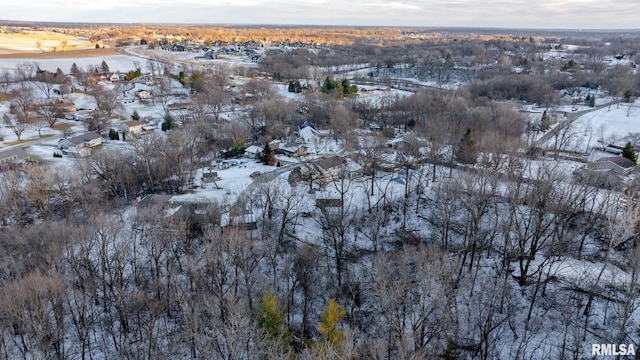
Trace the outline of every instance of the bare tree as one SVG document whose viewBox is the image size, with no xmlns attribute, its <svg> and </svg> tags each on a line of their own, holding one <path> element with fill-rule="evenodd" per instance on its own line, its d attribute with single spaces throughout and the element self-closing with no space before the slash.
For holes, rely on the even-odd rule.
<svg viewBox="0 0 640 360">
<path fill-rule="evenodd" d="M 9 88 L 9 87 L 14 81 L 14 72 L 10 70 L 4 70 L 0 73 L 0 87 L 2 90 L 3 94 L 8 94 Z"/>
<path fill-rule="evenodd" d="M 97 105 L 100 110 L 105 112 L 109 116 L 110 116 L 121 107 L 120 102 L 118 101 L 116 92 L 113 90 L 104 88 L 100 85 L 96 85 L 91 88 L 90 93 L 95 97 Z"/>
<path fill-rule="evenodd" d="M 61 116 L 61 112 L 58 107 L 56 107 L 54 103 L 43 103 L 38 106 L 38 110 L 39 114 L 43 117 L 44 121 L 52 128 L 53 128 L 57 121 Z"/>
<path fill-rule="evenodd" d="M 5 124 L 17 137 L 19 142 L 21 141 L 21 137 L 24 132 L 30 127 L 30 123 L 29 119 L 22 114 L 18 114 L 14 119 L 11 119 L 8 114 L 3 114 L 3 120 Z"/>
</svg>

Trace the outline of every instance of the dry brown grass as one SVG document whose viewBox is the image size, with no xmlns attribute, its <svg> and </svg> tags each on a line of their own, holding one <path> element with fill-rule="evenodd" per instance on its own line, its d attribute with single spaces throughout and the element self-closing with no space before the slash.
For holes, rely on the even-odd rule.
<svg viewBox="0 0 640 360">
<path fill-rule="evenodd" d="M 0 54 L 0 58 L 36 58 L 40 59 L 47 58 L 45 59 L 54 58 L 66 58 L 89 57 L 99 57 L 103 56 L 116 55 L 120 54 L 116 49 L 110 48 L 101 48 L 99 49 L 92 49 L 80 50 L 48 52 L 37 53 L 29 52 L 19 52 L 7 54 Z"/>
<path fill-rule="evenodd" d="M 24 31 L 19 33 L 4 33 L 0 34 L 0 54 L 26 53 L 33 54 L 56 52 L 64 52 L 68 51 L 89 49 L 95 46 L 89 39 L 69 35 L 57 32 L 47 31 Z"/>
<path fill-rule="evenodd" d="M 56 130 L 62 131 L 67 130 L 73 126 L 75 124 L 69 123 L 56 123 L 52 128 Z"/>
</svg>

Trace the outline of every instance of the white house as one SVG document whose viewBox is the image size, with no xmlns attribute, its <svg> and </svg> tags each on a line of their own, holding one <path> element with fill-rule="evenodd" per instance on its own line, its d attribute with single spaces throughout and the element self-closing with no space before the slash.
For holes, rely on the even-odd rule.
<svg viewBox="0 0 640 360">
<path fill-rule="evenodd" d="M 314 140 L 320 136 L 319 131 L 310 125 L 307 125 L 305 122 L 300 128 L 298 132 L 299 136 L 305 143 L 309 143 L 314 141 Z"/>
<path fill-rule="evenodd" d="M 119 130 L 123 133 L 127 134 L 128 133 L 134 134 L 138 134 L 142 132 L 144 128 L 148 126 L 148 122 L 144 121 L 130 120 L 124 122 L 119 125 Z"/>
<path fill-rule="evenodd" d="M 148 90 L 139 90 L 136 95 L 141 99 L 148 99 L 152 98 L 152 93 Z"/>
<path fill-rule="evenodd" d="M 255 159 L 256 159 L 263 150 L 263 148 L 255 145 L 250 145 L 252 146 L 247 147 L 244 152 L 244 156 L 248 158 Z"/>
</svg>

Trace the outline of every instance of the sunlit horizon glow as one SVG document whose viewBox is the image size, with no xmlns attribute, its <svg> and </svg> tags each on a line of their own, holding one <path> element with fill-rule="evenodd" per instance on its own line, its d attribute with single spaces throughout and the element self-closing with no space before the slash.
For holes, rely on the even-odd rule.
<svg viewBox="0 0 640 360">
<path fill-rule="evenodd" d="M 334 0 L 311 0 L 302 2 L 286 0 L 125 0 L 101 1 L 59 0 L 18 2 L 6 0 L 0 0 L 2 20 L 57 22 L 108 23 L 177 23 L 210 24 L 319 25 L 372 26 L 440 26 L 459 27 L 585 29 L 640 29 L 637 20 L 640 14 L 636 0 L 487 0 L 482 2 L 466 0 L 355 0 L 347 2 Z"/>
</svg>

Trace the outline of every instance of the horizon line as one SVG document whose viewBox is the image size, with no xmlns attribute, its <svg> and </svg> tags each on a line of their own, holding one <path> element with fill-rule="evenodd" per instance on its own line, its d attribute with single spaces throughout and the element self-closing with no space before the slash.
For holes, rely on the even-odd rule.
<svg viewBox="0 0 640 360">
<path fill-rule="evenodd" d="M 69 27 L 74 25 L 81 26 L 100 26 L 109 25 L 132 26 L 141 26 L 145 25 L 166 26 L 172 25 L 195 26 L 234 27 L 280 27 L 302 28 L 306 27 L 331 28 L 362 28 L 417 29 L 431 29 L 435 30 L 442 29 L 481 30 L 514 30 L 547 31 L 598 32 L 640 32 L 640 28 L 575 28 L 569 27 L 565 28 L 523 27 L 495 26 L 444 25 L 358 25 L 348 24 L 278 23 L 233 23 L 169 22 L 160 21 L 154 22 L 125 22 L 65 21 L 0 19 L 0 26 L 11 26 L 32 25 L 49 26 L 56 25 L 62 27 Z"/>
</svg>

